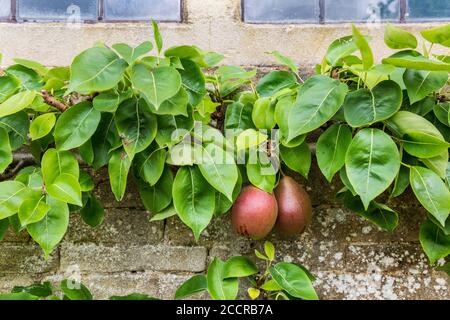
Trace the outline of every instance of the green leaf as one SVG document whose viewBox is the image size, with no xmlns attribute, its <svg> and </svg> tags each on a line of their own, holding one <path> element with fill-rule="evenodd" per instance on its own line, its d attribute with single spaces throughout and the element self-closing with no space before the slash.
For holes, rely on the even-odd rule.
<svg viewBox="0 0 450 320">
<path fill-rule="evenodd" d="M 397 197 L 404 193 L 406 189 L 409 185 L 409 179 L 410 171 L 408 167 L 402 166 L 401 166 L 400 170 L 395 180 L 393 189 L 390 196 L 393 198 Z"/>
<path fill-rule="evenodd" d="M 195 275 L 183 283 L 176 291 L 175 296 L 175 300 L 180 300 L 190 296 L 204 291 L 207 290 L 207 280 L 205 275 Z"/>
<path fill-rule="evenodd" d="M 21 86 L 20 80 L 13 76 L 7 75 L 5 75 L 0 77 L 0 103 L 2 103 L 15 93 Z"/>
<path fill-rule="evenodd" d="M 33 70 L 18 64 L 10 66 L 5 70 L 7 75 L 13 76 L 19 80 L 21 84 L 22 89 L 26 91 L 36 90 L 40 90 L 42 87 L 42 77 L 38 73 Z"/>
<path fill-rule="evenodd" d="M 70 300 L 91 300 L 93 299 L 92 295 L 86 286 L 81 283 L 69 280 L 63 280 L 61 283 L 61 289 L 64 293 L 66 298 Z"/>
<path fill-rule="evenodd" d="M 160 212 L 167 208 L 171 204 L 172 200 L 173 176 L 171 169 L 168 167 L 166 167 L 163 172 L 161 177 L 153 187 L 141 181 L 137 183 L 139 192 L 143 203 L 146 209 L 152 213 L 155 214 Z"/>
<path fill-rule="evenodd" d="M 448 79 L 448 72 L 426 71 L 407 69 L 404 74 L 403 78 L 406 86 L 410 102 L 412 104 L 423 99 L 432 93 L 442 88 L 446 83 Z"/>
<path fill-rule="evenodd" d="M 327 50 L 326 57 L 326 61 L 333 67 L 338 65 L 342 59 L 350 55 L 355 52 L 358 48 L 352 36 L 347 36 L 336 40 L 331 43 Z"/>
<path fill-rule="evenodd" d="M 264 244 L 264 251 L 266 255 L 269 259 L 271 261 L 273 261 L 275 258 L 275 248 L 272 242 L 268 241 L 267 240 Z"/>
<path fill-rule="evenodd" d="M 181 77 L 183 86 L 186 90 L 188 94 L 189 98 L 189 103 L 193 106 L 198 105 L 203 99 L 206 93 L 205 80 L 203 73 L 197 64 L 189 60 L 187 60 L 181 59 L 183 69 L 179 70 Z"/>
<path fill-rule="evenodd" d="M 57 199 L 77 206 L 82 207 L 81 190 L 79 183 L 77 178 L 70 174 L 63 173 L 54 180 L 52 184 L 46 185 L 46 190 L 49 195 Z"/>
<path fill-rule="evenodd" d="M 238 169 L 235 163 L 233 155 L 225 151 L 220 147 L 212 142 L 202 148 L 202 160 L 198 167 L 203 176 L 208 182 L 212 186 L 218 191 L 225 195 L 231 202 L 233 199 L 233 191 L 238 180 Z"/>
<path fill-rule="evenodd" d="M 316 155 L 319 168 L 328 181 L 331 183 L 334 175 L 344 166 L 346 153 L 349 146 L 352 140 L 352 134 L 350 128 L 346 125 L 335 124 L 328 128 L 319 138 L 316 147 Z"/>
<path fill-rule="evenodd" d="M 450 64 L 439 61 L 426 58 L 416 51 L 412 50 L 405 50 L 394 54 L 388 58 L 383 59 L 382 62 L 384 64 L 390 64 L 402 68 L 421 70 L 432 71 L 445 71 L 450 72 Z"/>
<path fill-rule="evenodd" d="M 100 123 L 96 132 L 91 139 L 94 156 L 93 166 L 95 170 L 97 170 L 102 167 L 109 163 L 110 155 L 110 151 L 121 145 L 120 138 L 115 124 L 113 115 L 109 113 L 103 113 Z"/>
<path fill-rule="evenodd" d="M 273 71 L 264 76 L 259 82 L 256 88 L 258 94 L 262 97 L 269 97 L 275 94 L 283 89 L 291 87 L 297 84 L 296 77 L 292 73 L 285 71 L 280 71 L 276 70 L 278 71 Z"/>
<path fill-rule="evenodd" d="M 280 291 L 284 289 L 280 286 L 278 284 L 275 280 L 271 279 L 267 281 L 261 286 L 261 290 L 262 289 L 266 291 Z"/>
<path fill-rule="evenodd" d="M 178 170 L 173 186 L 173 202 L 176 210 L 180 218 L 187 226 L 191 228 L 196 239 L 199 239 L 200 234 L 209 224 L 214 214 L 215 198 L 215 194 L 214 190 L 207 182 L 202 175 L 199 169 L 195 167 L 183 167 Z"/>
<path fill-rule="evenodd" d="M 49 210 L 50 206 L 46 204 L 45 196 L 41 196 L 37 197 L 31 197 L 23 202 L 19 208 L 18 214 L 22 227 L 41 221 L 45 216 Z"/>
<path fill-rule="evenodd" d="M 386 190 L 396 177 L 400 168 L 400 156 L 396 145 L 388 135 L 379 129 L 362 129 L 353 139 L 347 151 L 346 160 L 346 171 L 349 180 L 356 192 L 360 196 L 365 208 L 368 209 L 370 202 L 376 197 Z"/>
<path fill-rule="evenodd" d="M 425 30 L 421 31 L 421 35 L 427 40 L 432 43 L 439 44 L 444 45 L 442 46 L 450 47 L 450 24 L 446 24 L 444 25 Z"/>
<path fill-rule="evenodd" d="M 19 149 L 28 139 L 27 135 L 29 131 L 30 122 L 28 114 L 24 110 L 19 112 L 2 118 L 0 118 L 0 126 L 6 129 L 9 135 L 9 139 L 12 151 Z"/>
<path fill-rule="evenodd" d="M 450 192 L 442 180 L 431 170 L 423 167 L 414 166 L 410 168 L 410 184 L 416 196 L 420 202 L 437 220 L 443 226 L 445 226 L 445 222 L 450 213 Z"/>
<path fill-rule="evenodd" d="M 292 170 L 299 173 L 307 179 L 310 169 L 311 165 L 311 153 L 308 144 L 305 142 L 299 146 L 292 148 L 288 148 L 280 144 L 280 152 L 281 158 L 286 165 Z"/>
<path fill-rule="evenodd" d="M 358 28 L 354 25 L 352 25 L 352 27 L 353 39 L 355 43 L 361 54 L 364 70 L 368 70 L 373 66 L 374 62 L 373 54 L 371 49 L 367 40 L 360 32 Z"/>
<path fill-rule="evenodd" d="M 150 41 L 146 41 L 134 48 L 124 43 L 120 43 L 112 45 L 112 48 L 130 65 L 135 64 L 136 60 L 143 56 L 147 53 L 151 51 L 153 49 L 153 45 Z"/>
<path fill-rule="evenodd" d="M 3 190 L 0 194 L 0 220 L 10 217 L 17 213 L 20 207 L 24 200 L 26 200 L 29 194 L 29 190 L 23 183 L 15 181 L 5 181 L 0 183 L 0 190 Z"/>
<path fill-rule="evenodd" d="M 238 292 L 238 287 L 239 283 L 237 278 L 224 279 L 225 263 L 218 258 L 214 258 L 214 259 L 209 266 L 207 272 L 207 283 L 208 291 L 211 296 L 213 300 L 232 300 L 236 299 Z"/>
<path fill-rule="evenodd" d="M 120 149 L 118 149 L 112 153 L 112 155 L 109 161 L 108 170 L 110 181 L 112 191 L 117 201 L 121 201 L 123 199 L 126 189 L 129 170 L 131 166 L 131 161 L 127 153 Z"/>
<path fill-rule="evenodd" d="M 431 264 L 435 264 L 438 260 L 447 256 L 450 254 L 450 235 L 445 235 L 439 227 L 429 220 L 427 220 L 421 225 L 419 237 L 422 247 L 429 259 Z"/>
<path fill-rule="evenodd" d="M 21 292 L 17 293 L 12 293 L 0 294 L 0 301 L 16 301 L 39 300 L 40 298 L 36 296 L 30 294 L 26 292 Z"/>
<path fill-rule="evenodd" d="M 294 60 L 286 56 L 285 56 L 278 51 L 274 51 L 270 53 L 270 54 L 274 56 L 278 62 L 279 63 L 286 66 L 295 74 L 299 73 L 298 72 L 298 68 Z"/>
<path fill-rule="evenodd" d="M 192 116 L 192 108 L 189 107 L 188 116 L 186 117 L 182 115 L 177 116 L 169 115 L 164 115 L 158 116 L 158 131 L 156 137 L 157 142 L 160 147 L 167 146 L 171 146 L 183 140 L 183 139 L 194 126 L 194 120 Z"/>
<path fill-rule="evenodd" d="M 40 63 L 35 61 L 24 59 L 16 58 L 14 59 L 13 59 L 16 63 L 25 67 L 33 70 L 37 72 L 40 76 L 44 76 L 48 71 L 48 69 Z"/>
<path fill-rule="evenodd" d="M 447 273 L 448 276 L 450 276 L 450 262 L 448 262 L 443 265 L 437 268 L 438 271 L 442 271 L 446 273 Z"/>
<path fill-rule="evenodd" d="M 387 46 L 393 49 L 403 49 L 410 48 L 415 49 L 418 45 L 416 37 L 412 34 L 400 28 L 394 26 L 388 23 L 384 36 L 384 40 Z"/>
<path fill-rule="evenodd" d="M 8 229 L 10 223 L 8 218 L 7 218 L 0 220 L 0 240 L 1 242 L 4 238 Z"/>
<path fill-rule="evenodd" d="M 421 160 L 427 167 L 435 172 L 439 177 L 444 178 L 445 178 L 446 174 L 446 169 L 448 161 L 448 151 L 444 151 L 443 153 L 438 156 L 432 158 L 426 159 L 421 159 Z"/>
<path fill-rule="evenodd" d="M 240 193 L 242 188 L 242 175 L 239 169 L 238 170 L 238 180 L 235 186 L 233 193 L 233 201 L 228 200 L 222 193 L 218 192 L 216 192 L 215 203 L 215 215 L 220 215 L 218 216 L 225 214 L 230 210 L 232 206 L 234 201 L 236 200 Z"/>
<path fill-rule="evenodd" d="M 163 172 L 166 158 L 166 150 L 158 147 L 156 144 L 152 144 L 151 146 L 142 152 L 136 155 L 136 166 L 138 175 L 151 186 L 153 186 L 157 183 Z"/>
<path fill-rule="evenodd" d="M 50 185 L 55 181 L 57 177 L 63 174 L 68 174 L 74 176 L 77 180 L 79 177 L 79 166 L 77 161 L 75 157 L 71 152 L 67 151 L 58 151 L 55 149 L 48 149 L 44 155 L 41 162 L 43 179 L 46 185 Z"/>
<path fill-rule="evenodd" d="M 403 146 L 405 151 L 414 156 L 421 158 L 432 158 L 446 152 L 450 145 L 443 138 L 427 133 L 419 131 L 408 131 L 403 137 Z"/>
<path fill-rule="evenodd" d="M 86 203 L 82 209 L 80 210 L 80 214 L 84 222 L 93 228 L 97 227 L 103 222 L 105 213 L 102 204 L 94 195 L 90 194 Z"/>
<path fill-rule="evenodd" d="M 267 143 L 268 137 L 267 135 L 253 129 L 247 129 L 239 134 L 237 137 L 235 145 L 236 145 L 237 151 L 239 151 L 253 148 L 258 146 L 263 143 Z"/>
<path fill-rule="evenodd" d="M 242 278 L 250 276 L 256 274 L 258 271 L 258 269 L 254 262 L 248 258 L 243 256 L 234 256 L 226 261 L 223 267 L 223 279 L 234 278 Z"/>
<path fill-rule="evenodd" d="M 115 122 L 125 150 L 129 158 L 133 159 L 136 153 L 144 151 L 152 142 L 156 138 L 158 124 L 156 117 L 152 114 L 148 105 L 143 99 L 129 99 L 122 103 L 115 114 Z"/>
<path fill-rule="evenodd" d="M 243 103 L 238 101 L 231 104 L 227 106 L 225 118 L 225 123 L 224 125 L 225 129 L 241 129 L 243 130 L 256 128 L 253 122 L 252 117 L 253 104 L 247 103 Z"/>
<path fill-rule="evenodd" d="M 18 293 L 23 292 L 31 294 L 31 295 L 39 297 L 44 298 L 51 296 L 53 293 L 53 288 L 50 282 L 46 282 L 42 283 L 37 283 L 27 286 L 16 286 L 12 289 L 11 293 Z"/>
<path fill-rule="evenodd" d="M 44 137 L 48 134 L 50 133 L 54 126 L 56 121 L 56 117 L 54 113 L 48 113 L 39 116 L 34 119 L 31 123 L 29 130 L 30 130 L 30 136 L 32 140 L 37 140 Z"/>
<path fill-rule="evenodd" d="M 249 297 L 253 300 L 255 300 L 260 296 L 261 292 L 259 289 L 253 288 L 248 288 L 247 290 Z"/>
<path fill-rule="evenodd" d="M 27 230 L 30 235 L 40 246 L 43 250 L 47 259 L 54 249 L 63 238 L 67 230 L 69 222 L 69 211 L 67 203 L 48 196 L 46 202 L 51 207 L 44 219 L 36 223 L 27 226 Z"/>
<path fill-rule="evenodd" d="M 189 97 L 186 90 L 182 86 L 179 91 L 176 95 L 162 103 L 157 111 L 154 106 L 150 105 L 152 112 L 158 115 L 171 115 L 175 116 L 182 115 L 188 118 L 188 109 Z"/>
<path fill-rule="evenodd" d="M 371 222 L 377 226 L 381 229 L 389 232 L 393 232 L 398 224 L 399 218 L 398 213 L 393 210 L 385 205 L 372 201 L 369 206 L 368 210 L 365 210 L 364 206 L 359 196 L 353 196 L 349 190 L 344 195 L 344 205 L 349 209 L 356 213 L 363 218 Z"/>
<path fill-rule="evenodd" d="M 68 150 L 76 148 L 80 146 L 90 139 L 95 132 L 101 119 L 101 113 L 92 107 L 91 102 L 82 102 L 70 108 L 60 116 L 56 123 L 54 135 L 56 144 L 58 150 Z"/>
<path fill-rule="evenodd" d="M 359 127 L 369 125 L 389 118 L 393 115 L 400 109 L 402 102 L 402 91 L 399 85 L 393 81 L 387 80 L 378 84 L 371 90 L 363 88 L 352 92 L 347 95 L 344 104 L 345 120 L 353 127 Z"/>
<path fill-rule="evenodd" d="M 36 93 L 33 91 L 23 91 L 10 97 L 2 103 L 0 105 L 0 117 L 3 117 L 14 114 L 24 109 L 29 107 L 36 97 Z"/>
<path fill-rule="evenodd" d="M 149 103 L 151 103 L 157 111 L 162 103 L 176 95 L 180 89 L 181 85 L 181 77 L 177 70 L 171 67 L 160 67 L 149 70 L 142 64 L 138 64 L 133 67 L 131 74 L 131 80 L 135 88 L 144 94 Z"/>
<path fill-rule="evenodd" d="M 122 78 L 124 72 L 128 65 L 126 61 L 122 59 L 113 51 L 105 47 L 95 47 L 86 50 L 77 56 L 72 63 L 70 73 L 71 74 L 69 87 L 65 95 L 74 92 L 86 95 L 96 92 L 106 91 L 115 87 Z"/>
<path fill-rule="evenodd" d="M 267 192 L 272 193 L 276 183 L 276 171 L 266 153 L 262 152 L 257 152 L 257 159 L 250 159 L 246 166 L 247 176 L 251 184 L 252 184 L 258 188 Z"/>
<path fill-rule="evenodd" d="M 303 269 L 296 265 L 290 263 L 282 262 L 270 267 L 270 274 L 280 287 L 281 287 L 290 295 L 294 297 L 306 300 L 318 300 L 318 297 L 307 274 Z"/>
<path fill-rule="evenodd" d="M 151 217 L 150 222 L 160 221 L 165 220 L 178 214 L 173 206 L 169 206 L 169 207 L 165 209 L 159 213 L 155 214 Z"/>
<path fill-rule="evenodd" d="M 253 122 L 258 129 L 265 129 L 270 130 L 274 127 L 276 123 L 275 118 L 275 109 L 276 103 L 272 99 L 268 97 L 264 97 L 257 100 L 253 107 L 252 114 L 252 118 Z"/>
<path fill-rule="evenodd" d="M 314 76 L 308 79 L 299 90 L 297 100 L 290 111 L 288 117 L 288 135 L 287 140 L 290 141 L 303 134 L 308 133 L 318 128 L 332 118 L 340 108 L 343 103 L 348 90 L 348 86 L 328 77 L 319 75 L 320 76 Z"/>
<path fill-rule="evenodd" d="M 154 36 L 155 41 L 158 52 L 158 55 L 161 51 L 163 46 L 163 39 L 160 33 L 159 28 L 157 23 L 152 19 L 152 24 Z"/>
<path fill-rule="evenodd" d="M 450 102 L 446 102 L 444 103 L 439 103 L 435 105 L 433 110 L 436 117 L 439 121 L 448 127 L 450 127 Z"/>
<path fill-rule="evenodd" d="M 13 159 L 12 152 L 10 144 L 9 136 L 7 130 L 2 127 L 0 127 L 0 174 L 4 172 L 9 166 L 12 163 Z"/>
<path fill-rule="evenodd" d="M 114 113 L 122 102 L 132 97 L 132 90 L 128 90 L 124 92 L 118 92 L 111 90 L 102 93 L 97 96 L 93 100 L 93 106 L 97 111 L 104 112 L 109 112 Z"/>
</svg>

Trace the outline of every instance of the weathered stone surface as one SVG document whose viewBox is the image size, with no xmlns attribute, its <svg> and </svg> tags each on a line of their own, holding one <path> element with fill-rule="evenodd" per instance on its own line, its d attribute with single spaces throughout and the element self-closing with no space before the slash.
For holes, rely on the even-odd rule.
<svg viewBox="0 0 450 320">
<path fill-rule="evenodd" d="M 163 237 L 164 225 L 164 221 L 156 222 L 149 222 L 149 213 L 145 211 L 137 209 L 129 209 L 125 208 L 121 209 L 110 208 L 105 210 L 105 219 L 103 223 L 97 227 L 93 228 L 84 223 L 78 214 L 72 215 L 67 237 L 67 241 L 77 242 L 112 243 L 149 244 L 158 243 Z"/>
<path fill-rule="evenodd" d="M 410 269 L 409 272 L 399 275 L 387 275 L 383 277 L 382 286 L 382 290 L 390 293 L 390 299 L 405 300 L 413 298 L 427 300 L 450 300 L 450 279 L 445 273 L 436 273 L 414 269 Z"/>
<path fill-rule="evenodd" d="M 59 261 L 58 252 L 54 252 L 46 261 L 41 250 L 37 245 L 31 244 L 16 244 L 0 243 L 0 272 L 7 274 L 28 274 L 30 275 L 35 274 L 55 271 L 57 270 Z"/>
<path fill-rule="evenodd" d="M 23 231 L 18 234 L 11 229 L 11 226 L 7 231 L 3 239 L 3 242 L 5 242 L 20 243 L 29 242 L 31 238 L 27 232 Z"/>
<path fill-rule="evenodd" d="M 81 271 L 98 272 L 144 271 L 144 270 L 167 271 L 181 271 L 200 272 L 205 270 L 205 265 L 207 254 L 207 249 L 203 247 L 191 247 L 171 246 L 157 245 L 159 246 L 145 245 L 107 245 L 83 244 L 78 244 L 64 243 L 61 248 L 61 269 L 63 270 L 71 266 L 76 265 Z"/>
<path fill-rule="evenodd" d="M 349 272 L 374 273 L 383 272 L 387 273 L 398 272 L 412 268 L 420 270 L 427 270 L 429 267 L 429 263 L 424 253 L 419 244 L 378 244 L 374 245 L 369 244 L 348 246 L 346 253 L 346 268 Z"/>
<path fill-rule="evenodd" d="M 115 198 L 111 190 L 107 169 L 103 168 L 94 174 L 94 179 L 96 183 L 96 187 L 94 193 L 97 197 L 101 199 L 103 204 L 104 208 L 131 208 L 144 209 L 142 202 L 139 197 L 139 194 L 134 183 L 133 183 L 131 177 L 128 181 L 126 192 L 124 197 L 122 201 L 118 202 Z"/>
</svg>

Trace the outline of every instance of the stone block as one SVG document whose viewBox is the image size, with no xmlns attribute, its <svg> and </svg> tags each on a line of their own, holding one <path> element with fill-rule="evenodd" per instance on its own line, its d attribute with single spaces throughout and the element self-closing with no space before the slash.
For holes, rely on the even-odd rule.
<svg viewBox="0 0 450 320">
<path fill-rule="evenodd" d="M 111 243 L 149 244 L 154 244 L 162 240 L 164 227 L 164 221 L 154 222 L 149 222 L 149 212 L 138 209 L 132 209 L 124 208 L 122 209 L 110 208 L 105 210 L 105 218 L 102 224 L 95 228 L 91 227 L 82 221 L 80 215 L 76 214 L 72 215 L 67 237 L 67 241 L 76 242 Z"/>
<path fill-rule="evenodd" d="M 0 246 L 0 267 L 1 273 L 10 274 L 26 274 L 30 275 L 56 271 L 58 267 L 59 261 L 58 251 L 56 251 L 46 260 L 44 259 L 44 255 L 41 249 L 37 245 L 31 244 L 14 244 L 2 243 Z"/>
<path fill-rule="evenodd" d="M 71 266 L 76 266 L 83 272 L 109 272 L 136 271 L 145 271 L 149 270 L 158 271 L 175 271 L 198 272 L 204 271 L 207 253 L 207 249 L 203 247 L 194 247 L 168 246 L 160 245 L 156 246 L 148 245 L 109 245 L 79 244 L 65 243 L 61 248 L 61 269 L 64 270 Z"/>
</svg>

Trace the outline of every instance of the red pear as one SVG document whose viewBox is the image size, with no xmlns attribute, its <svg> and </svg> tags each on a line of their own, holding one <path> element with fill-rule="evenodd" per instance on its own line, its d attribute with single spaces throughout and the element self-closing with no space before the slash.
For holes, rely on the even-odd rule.
<svg viewBox="0 0 450 320">
<path fill-rule="evenodd" d="M 274 195 L 252 186 L 246 186 L 242 191 L 233 206 L 231 214 L 232 223 L 235 230 L 240 234 L 255 240 L 259 240 L 265 238 L 272 230 L 276 222 L 278 209 L 276 200 Z"/>
<path fill-rule="evenodd" d="M 308 194 L 301 185 L 298 184 L 292 177 L 284 176 L 280 181 L 275 191 L 275 195 L 278 205 L 278 216 L 276 224 L 276 228 L 283 234 L 289 236 L 297 235 L 303 232 L 311 221 L 312 215 L 312 207 L 310 198 Z"/>
</svg>

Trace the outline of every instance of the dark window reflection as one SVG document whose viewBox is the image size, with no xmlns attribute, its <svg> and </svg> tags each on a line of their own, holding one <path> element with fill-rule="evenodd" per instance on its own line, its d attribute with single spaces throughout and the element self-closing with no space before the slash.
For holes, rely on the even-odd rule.
<svg viewBox="0 0 450 320">
<path fill-rule="evenodd" d="M 408 14 L 407 19 L 414 20 L 414 19 L 427 20 L 431 19 L 436 20 L 442 19 L 443 20 L 448 20 L 450 17 L 450 0 L 408 0 Z"/>
<path fill-rule="evenodd" d="M 162 21 L 181 21 L 181 15 L 180 0 L 105 0 L 105 15 L 107 20 L 150 20 L 150 18 Z"/>
<path fill-rule="evenodd" d="M 373 22 L 385 20 L 399 20 L 399 0 L 326 0 L 325 13 L 325 21 L 362 21 Z"/>
<path fill-rule="evenodd" d="M 75 22 L 85 20 L 97 20 L 98 16 L 98 11 L 97 0 L 59 0 L 55 1 L 49 0 L 18 0 L 17 14 L 19 20 L 33 21 L 48 20 L 66 20 L 69 22 Z"/>
<path fill-rule="evenodd" d="M 311 22 L 318 22 L 320 13 L 318 0 L 245 0 L 243 9 L 244 15 L 244 20 L 247 22 L 259 23 L 268 22 L 282 22 L 286 23 L 293 22 L 300 22 L 304 21 Z"/>
</svg>

